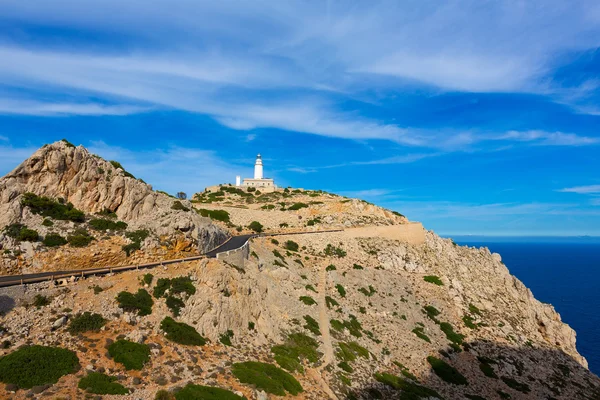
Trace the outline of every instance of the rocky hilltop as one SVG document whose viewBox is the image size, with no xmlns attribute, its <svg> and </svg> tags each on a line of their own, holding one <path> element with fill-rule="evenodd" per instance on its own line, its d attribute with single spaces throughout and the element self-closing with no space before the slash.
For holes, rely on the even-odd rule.
<svg viewBox="0 0 600 400">
<path fill-rule="evenodd" d="M 111 164 L 59 142 L 52 150 L 41 151 L 3 180 L 4 187 L 19 188 L 17 195 L 7 196 L 1 207 L 18 210 L 5 224 L 21 223 L 45 229 L 42 216 L 30 212 L 25 193 L 54 197 L 61 196 L 86 213 L 86 221 L 107 207 L 131 230 L 146 226 L 155 229 L 142 210 L 146 201 L 159 205 L 163 211 L 189 219 L 195 226 L 176 235 L 187 235 L 206 222 L 198 214 L 212 218 L 211 230 L 224 235 L 262 231 L 268 235 L 251 240 L 248 259 L 206 259 L 147 270 L 75 280 L 63 286 L 47 283 L 0 289 L 0 383 L 0 398 L 17 399 L 41 396 L 50 398 L 213 399 L 447 399 L 599 399 L 600 379 L 589 371 L 585 359 L 576 351 L 574 331 L 562 321 L 551 305 L 540 303 L 502 262 L 501 256 L 484 249 L 464 247 L 419 228 L 402 215 L 365 202 L 319 191 L 290 189 L 266 195 L 225 185 L 212 192 L 199 192 L 192 201 L 181 204 L 190 211 L 170 210 L 175 199 L 153 193 L 149 187 L 115 168 L 110 175 L 140 188 L 115 190 L 105 182 L 94 185 L 59 166 L 77 164 L 81 153 L 101 180 Z M 91 248 L 65 244 L 59 248 L 84 262 Z M 100 188 L 96 197 L 81 189 L 58 189 L 40 182 L 64 185 L 76 179 L 80 187 Z M 41 172 L 54 151 L 72 156 L 39 176 Z M 137 257 L 158 256 L 150 245 L 136 251 Z M 49 251 L 21 239 L 32 246 L 33 258 Z M 98 241 L 119 245 L 121 237 L 117 234 Z M 115 198 L 138 198 L 120 201 L 123 205 L 111 208 Z M 35 364 L 49 354 L 54 362 Z M 161 235 L 179 231 L 174 224 Z M 77 222 L 53 221 L 57 225 Z"/>
<path fill-rule="evenodd" d="M 156 256 L 164 257 L 169 253 L 177 254 L 184 250 L 188 252 L 205 252 L 226 240 L 227 232 L 212 224 L 210 220 L 193 211 L 189 202 L 177 200 L 167 194 L 154 191 L 151 186 L 130 174 L 116 161 L 109 162 L 91 153 L 82 146 L 77 147 L 64 140 L 43 147 L 6 176 L 0 179 L 0 227 L 25 227 L 38 233 L 40 241 L 18 241 L 4 230 L 0 235 L 0 246 L 4 253 L 0 268 L 3 273 L 20 273 L 44 268 L 51 269 L 68 269 L 107 265 L 117 265 L 130 261 L 121 247 L 133 241 L 124 232 L 147 231 L 139 245 L 150 253 L 155 250 Z M 70 252 L 65 250 L 53 251 L 53 246 L 42 246 L 40 242 L 48 235 L 55 234 L 67 237 L 83 230 L 94 240 L 87 251 Z M 81 211 L 85 216 L 71 218 L 61 207 Z M 105 224 L 90 228 L 87 223 L 92 220 L 112 221 L 109 225 Z M 37 195 L 27 206 L 23 201 L 25 193 Z M 134 262 L 152 258 L 140 253 Z M 124 222 L 127 229 L 114 228 L 116 222 Z M 40 206 L 41 198 L 50 199 Z M 91 260 L 95 261 L 86 263 L 85 258 Z M 55 264 L 47 267 L 41 265 Z"/>
</svg>

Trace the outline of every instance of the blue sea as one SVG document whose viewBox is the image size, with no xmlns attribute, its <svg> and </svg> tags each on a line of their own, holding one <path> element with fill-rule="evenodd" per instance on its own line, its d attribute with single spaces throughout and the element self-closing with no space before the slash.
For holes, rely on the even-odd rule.
<svg viewBox="0 0 600 400">
<path fill-rule="evenodd" d="M 491 252 L 499 253 L 510 272 L 530 288 L 537 299 L 543 302 L 552 304 L 560 314 L 563 321 L 571 326 L 577 333 L 577 350 L 588 360 L 590 370 L 600 376 L 600 239 L 588 238 L 512 238 L 452 237 L 457 244 L 480 247 L 488 247 Z"/>
</svg>

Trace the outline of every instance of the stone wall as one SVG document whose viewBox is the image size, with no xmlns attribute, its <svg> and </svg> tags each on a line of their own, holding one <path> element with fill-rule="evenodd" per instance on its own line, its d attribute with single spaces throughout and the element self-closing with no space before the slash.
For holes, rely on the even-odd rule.
<svg viewBox="0 0 600 400">
<path fill-rule="evenodd" d="M 417 245 L 425 243 L 425 230 L 420 222 L 410 222 L 410 223 L 399 225 L 379 226 L 375 226 L 356 228 L 345 229 L 344 234 L 352 237 L 379 237 L 406 242 L 410 244 L 415 244 Z"/>
<path fill-rule="evenodd" d="M 237 249 L 219 253 L 216 256 L 217 259 L 224 261 L 228 263 L 236 266 L 240 268 L 244 268 L 246 260 L 248 259 L 250 252 L 250 241 L 247 241 L 243 246 Z"/>
</svg>

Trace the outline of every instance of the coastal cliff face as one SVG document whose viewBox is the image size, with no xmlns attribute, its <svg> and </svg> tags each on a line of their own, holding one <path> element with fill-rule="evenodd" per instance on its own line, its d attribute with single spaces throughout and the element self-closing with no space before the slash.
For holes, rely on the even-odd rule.
<svg viewBox="0 0 600 400">
<path fill-rule="evenodd" d="M 379 235 L 369 227 L 406 228 L 407 218 L 361 201 L 315 191 L 290 190 L 278 194 L 252 195 L 225 188 L 222 194 L 197 196 L 199 202 L 185 206 L 227 211 L 231 225 L 244 229 L 250 221 L 261 221 L 267 229 L 289 232 L 303 230 L 314 233 L 254 238 L 250 244 L 250 257 L 240 266 L 212 259 L 80 280 L 61 286 L 45 283 L 0 290 L 0 342 L 10 343 L 0 351 L 2 357 L 27 344 L 64 347 L 75 353 L 83 370 L 66 375 L 42 391 L 64 398 L 82 398 L 90 394 L 76 386 L 90 372 L 106 373 L 130 390 L 122 398 L 153 399 L 161 389 L 175 395 L 190 383 L 225 389 L 248 399 L 399 399 L 403 400 L 462 399 L 598 399 L 600 379 L 589 371 L 585 359 L 576 351 L 574 331 L 564 323 L 551 305 L 540 303 L 520 281 L 510 274 L 500 255 L 481 249 L 460 246 L 429 231 L 409 242 Z M 3 210 L 15 209 L 14 218 L 3 220 L 5 224 L 21 221 L 45 232 L 40 217 L 21 207 L 19 199 L 24 192 L 63 198 L 90 214 L 109 208 L 133 227 L 147 226 L 165 233 L 176 231 L 185 238 L 171 240 L 171 247 L 186 246 L 185 236 L 201 228 L 199 240 L 210 247 L 228 234 L 225 223 L 210 224 L 200 217 L 171 209 L 174 199 L 152 192 L 148 186 L 115 170 L 110 174 L 126 184 L 121 190 L 101 179 L 111 165 L 79 149 L 59 143 L 41 151 L 0 182 Z M 84 248 L 64 247 L 50 252 L 30 243 L 28 250 L 40 271 L 68 259 L 80 265 L 117 254 L 125 241 L 117 234 Z M 115 358 L 107 356 L 106 347 L 120 338 L 148 346 L 150 356 L 140 372 L 128 370 Z M 205 344 L 180 343 L 162 322 L 171 317 L 207 339 Z M 235 368 L 248 361 L 266 363 L 279 369 L 274 378 L 249 379 Z M 106 320 L 102 327 L 76 334 L 68 333 L 71 322 L 84 312 L 96 313 Z M 134 259 L 170 257 L 166 239 L 147 239 L 149 243 L 130 257 Z M 145 291 L 151 300 L 148 313 L 123 303 L 123 291 L 133 295 Z M 278 392 L 270 379 L 281 379 L 286 370 L 303 390 Z M 19 399 L 34 395 L 32 390 L 0 384 L 0 397 Z M 161 218 L 161 212 L 172 216 L 155 225 L 149 218 Z M 36 307 L 36 296 L 45 296 L 47 304 Z M 54 222 L 68 227 L 73 222 Z M 160 231 L 171 220 L 168 230 Z"/>
</svg>

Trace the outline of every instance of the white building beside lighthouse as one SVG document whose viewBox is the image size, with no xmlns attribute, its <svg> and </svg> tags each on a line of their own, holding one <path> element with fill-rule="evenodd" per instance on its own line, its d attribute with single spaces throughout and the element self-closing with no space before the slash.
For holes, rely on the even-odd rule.
<svg viewBox="0 0 600 400">
<path fill-rule="evenodd" d="M 245 188 L 253 187 L 262 191 L 263 192 L 271 192 L 277 190 L 277 186 L 274 184 L 274 180 L 270 178 L 264 178 L 263 171 L 263 163 L 262 158 L 260 154 L 258 154 L 256 160 L 254 168 L 254 178 L 244 178 L 243 183 L 239 184 L 236 178 L 236 186 L 247 187 Z"/>
</svg>

